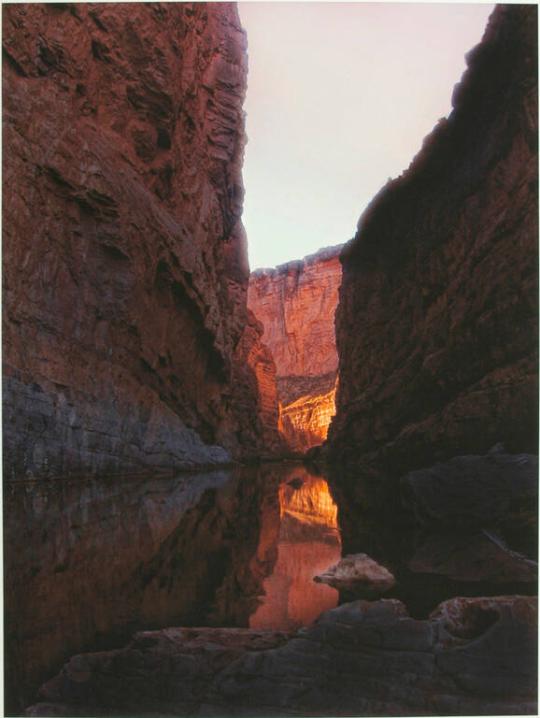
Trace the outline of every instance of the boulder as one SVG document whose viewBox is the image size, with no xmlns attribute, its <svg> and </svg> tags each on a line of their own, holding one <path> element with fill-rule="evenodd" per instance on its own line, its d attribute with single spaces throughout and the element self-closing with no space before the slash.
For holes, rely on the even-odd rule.
<svg viewBox="0 0 540 718">
<path fill-rule="evenodd" d="M 324 583 L 337 589 L 364 598 L 374 598 L 382 596 L 394 587 L 396 582 L 394 576 L 383 566 L 379 564 L 366 554 L 362 553 L 344 557 L 337 563 L 321 574 L 314 577 L 314 581 Z"/>
</svg>

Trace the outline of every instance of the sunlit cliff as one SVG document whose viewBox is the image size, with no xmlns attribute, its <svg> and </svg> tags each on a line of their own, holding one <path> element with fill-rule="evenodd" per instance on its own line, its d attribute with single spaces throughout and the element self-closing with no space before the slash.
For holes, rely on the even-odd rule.
<svg viewBox="0 0 540 718">
<path fill-rule="evenodd" d="M 335 411 L 335 395 L 337 372 L 337 354 L 335 346 L 334 316 L 338 300 L 338 292 L 341 281 L 340 246 L 320 251 L 299 261 L 290 262 L 271 270 L 259 270 L 251 274 L 248 295 L 248 305 L 264 326 L 262 340 L 271 350 L 275 362 L 279 408 L 279 428 L 290 447 L 298 451 L 304 451 L 325 441 L 331 419 Z"/>
</svg>

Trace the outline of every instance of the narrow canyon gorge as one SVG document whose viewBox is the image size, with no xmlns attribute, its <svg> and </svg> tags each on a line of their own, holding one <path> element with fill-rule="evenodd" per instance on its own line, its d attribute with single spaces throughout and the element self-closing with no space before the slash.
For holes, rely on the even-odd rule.
<svg viewBox="0 0 540 718">
<path fill-rule="evenodd" d="M 537 710 L 538 364 L 538 165 L 537 8 L 533 5 L 496 5 L 481 43 L 467 55 L 467 70 L 453 92 L 451 113 L 437 125 L 405 172 L 384 186 L 361 216 L 355 237 L 280 266 L 250 271 L 242 219 L 248 43 L 234 3 L 68 3 L 3 5 L 3 479 L 5 653 L 5 714 L 36 716 L 314 716 L 535 714 Z"/>
<path fill-rule="evenodd" d="M 330 423 L 335 413 L 335 399 L 338 359 L 335 342 L 334 319 L 341 280 L 341 266 L 339 258 L 342 245 L 320 250 L 302 260 L 288 263 L 269 270 L 258 270 L 249 275 L 248 304 L 265 329 L 261 339 L 271 351 L 276 367 L 277 394 L 279 405 L 279 430 L 290 448 L 302 452 L 325 441 Z"/>
</svg>

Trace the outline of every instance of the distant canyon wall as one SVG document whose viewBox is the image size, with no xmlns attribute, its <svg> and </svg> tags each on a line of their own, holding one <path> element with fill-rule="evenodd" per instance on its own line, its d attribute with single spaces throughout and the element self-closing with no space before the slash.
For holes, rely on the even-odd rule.
<svg viewBox="0 0 540 718">
<path fill-rule="evenodd" d="M 40 475 L 70 471 L 111 471 L 153 466 L 176 467 L 218 462 L 259 452 L 274 441 L 277 406 L 269 425 L 262 425 L 257 373 L 273 374 L 272 361 L 259 350 L 260 328 L 246 313 L 248 273 L 245 233 L 240 220 L 244 192 L 241 177 L 244 142 L 243 104 L 247 68 L 246 41 L 234 3 L 124 4 L 48 4 L 3 6 L 4 149 L 3 260 L 4 476 Z"/>
<path fill-rule="evenodd" d="M 264 326 L 263 341 L 270 349 L 276 365 L 280 430 L 292 448 L 300 452 L 324 442 L 335 407 L 334 403 L 338 361 L 335 343 L 334 318 L 341 278 L 339 255 L 342 245 L 321 250 L 301 260 L 290 262 L 273 269 L 262 269 L 251 273 L 247 304 Z"/>
<path fill-rule="evenodd" d="M 342 253 L 343 276 L 336 322 L 340 382 L 337 397 L 337 413 L 328 435 L 333 464 L 367 468 L 396 475 L 457 454 L 483 453 L 499 441 L 510 451 L 537 451 L 538 232 L 537 139 L 537 7 L 530 5 L 498 6 L 490 20 L 482 43 L 467 54 L 468 69 L 453 94 L 453 112 L 438 123 L 407 171 L 380 191 L 360 220 L 356 236 Z"/>
</svg>

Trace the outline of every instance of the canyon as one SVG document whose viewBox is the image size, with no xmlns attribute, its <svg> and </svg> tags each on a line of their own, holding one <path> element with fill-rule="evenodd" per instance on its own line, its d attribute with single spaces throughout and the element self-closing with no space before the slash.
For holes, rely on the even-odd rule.
<svg viewBox="0 0 540 718">
<path fill-rule="evenodd" d="M 468 68 L 453 94 L 450 117 L 440 121 L 408 168 L 398 179 L 389 182 L 377 195 L 359 221 L 357 235 L 342 251 L 343 277 L 336 317 L 340 383 L 336 399 L 337 411 L 328 436 L 332 463 L 354 467 L 355 473 L 392 478 L 460 454 L 483 454 L 499 442 L 510 452 L 537 451 L 538 282 L 537 143 L 536 7 L 498 7 L 493 14 L 481 43 L 467 55 Z"/>
<path fill-rule="evenodd" d="M 334 319 L 341 279 L 341 267 L 339 255 L 343 245 L 323 249 L 301 260 L 290 262 L 272 269 L 262 269 L 251 272 L 248 293 L 248 305 L 265 329 L 261 339 L 270 349 L 276 365 L 277 395 L 279 403 L 279 428 L 288 445 L 294 450 L 302 452 L 325 441 L 330 423 L 335 412 L 335 399 L 338 359 L 335 342 Z"/>
<path fill-rule="evenodd" d="M 175 478 L 119 477 L 8 482 L 4 488 L 6 560 L 4 590 L 6 671 L 5 676 L 6 706 L 17 715 L 33 700 L 37 690 L 70 656 L 83 650 L 119 648 L 137 630 L 172 626 L 238 626 L 257 630 L 293 630 L 314 620 L 323 610 L 337 606 L 338 591 L 312 582 L 313 576 L 341 555 L 336 508 L 324 478 L 292 463 L 181 474 Z"/>
<path fill-rule="evenodd" d="M 234 4 L 128 5 L 52 4 L 3 7 L 4 142 L 9 151 L 4 153 L 3 328 L 4 475 L 12 478 L 73 473 L 136 471 L 152 468 L 191 468 L 259 454 L 279 441 L 274 422 L 271 391 L 260 400 L 258 379 L 272 377 L 273 363 L 260 346 L 260 328 L 247 316 L 246 297 L 249 273 L 245 235 L 241 222 L 243 192 L 241 169 L 245 137 L 242 107 L 247 80 L 246 41 Z"/>
<path fill-rule="evenodd" d="M 385 185 L 362 216 L 354 240 L 272 269 L 249 270 L 241 216 L 247 45 L 234 3 L 59 4 L 3 6 L 4 137 L 3 428 L 4 575 L 6 711 L 12 715 L 221 715 L 240 716 L 532 714 L 536 712 L 538 477 L 537 438 L 538 233 L 537 7 L 522 4 L 495 8 L 481 44 L 471 51 L 448 118 L 441 120 L 403 175 Z"/>
</svg>

